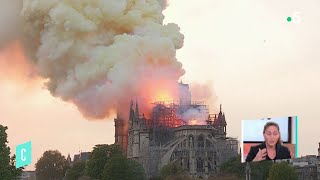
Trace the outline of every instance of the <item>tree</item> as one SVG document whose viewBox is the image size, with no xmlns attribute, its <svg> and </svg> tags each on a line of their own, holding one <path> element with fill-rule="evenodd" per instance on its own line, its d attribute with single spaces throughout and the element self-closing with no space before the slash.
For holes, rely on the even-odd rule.
<svg viewBox="0 0 320 180">
<path fill-rule="evenodd" d="M 280 162 L 282 163 L 277 163 L 273 164 L 269 172 L 269 176 L 268 180 L 297 180 L 298 178 L 298 176 L 293 167 L 291 166 L 286 162 Z"/>
<path fill-rule="evenodd" d="M 266 179 L 268 178 L 268 174 L 271 167 L 272 167 L 273 163 L 274 162 L 270 161 L 266 160 L 268 161 L 255 162 L 251 163 L 251 167 L 252 171 L 251 179 Z"/>
<path fill-rule="evenodd" d="M 9 129 L 5 126 L 0 125 L 0 179 L 3 180 L 13 180 L 18 179 L 22 172 L 22 168 L 15 169 L 15 156 L 14 154 L 11 158 L 10 155 L 10 149 L 7 145 L 8 141 L 7 140 L 7 135 L 6 130 Z"/>
<path fill-rule="evenodd" d="M 138 162 L 134 160 L 128 159 L 130 160 L 127 160 L 128 165 L 130 170 L 129 172 L 131 173 L 134 178 L 134 179 L 141 180 L 145 178 L 144 176 L 145 172 L 143 166 Z"/>
<path fill-rule="evenodd" d="M 238 177 L 237 178 L 241 179 L 245 178 L 245 163 L 241 163 L 241 155 L 234 157 L 230 159 L 226 162 L 221 165 L 221 172 L 224 174 L 234 175 Z"/>
<path fill-rule="evenodd" d="M 184 172 L 181 166 L 175 163 L 170 163 L 164 166 L 160 169 L 160 176 L 162 179 L 166 179 L 166 178 L 174 176 L 183 175 Z"/>
<path fill-rule="evenodd" d="M 102 180 L 116 180 L 120 179 L 125 180 L 143 180 L 144 178 L 144 170 L 141 164 L 134 160 L 129 160 L 125 157 L 122 155 L 117 155 L 112 157 L 108 160 L 104 169 L 103 176 Z"/>
<path fill-rule="evenodd" d="M 219 176 L 209 177 L 208 180 L 238 180 L 240 179 L 233 175 L 217 175 Z"/>
<path fill-rule="evenodd" d="M 66 176 L 67 180 L 78 180 L 78 178 L 82 177 L 84 175 L 85 171 L 86 162 L 82 161 L 78 161 L 80 162 L 75 163 L 71 168 L 67 170 Z"/>
<path fill-rule="evenodd" d="M 233 158 L 221 165 L 221 172 L 228 175 L 232 175 L 237 176 L 238 179 L 244 179 L 245 177 L 245 171 L 246 163 L 241 163 L 241 156 L 237 156 Z M 252 162 L 250 163 L 251 173 L 251 178 L 254 179 L 267 179 L 270 167 L 272 166 L 272 161 L 263 161 L 259 162 Z"/>
<path fill-rule="evenodd" d="M 11 175 L 10 179 L 14 180 L 19 179 L 20 179 L 20 177 L 23 171 L 24 167 L 17 168 L 15 167 L 16 161 L 16 155 L 13 155 L 11 158 L 10 167 L 11 171 Z"/>
<path fill-rule="evenodd" d="M 120 146 L 114 145 L 101 144 L 95 146 L 87 163 L 86 170 L 86 174 L 90 176 L 91 178 L 102 179 L 102 175 L 104 170 L 104 168 L 107 162 L 110 157 L 118 155 L 121 155 L 122 153 L 119 147 Z"/>
<path fill-rule="evenodd" d="M 35 166 L 36 168 L 36 175 L 38 180 L 50 180 L 61 179 L 65 176 L 66 172 L 69 167 L 68 161 L 66 159 L 58 150 L 49 150 L 44 152 L 42 156 L 37 162 Z"/>
<path fill-rule="evenodd" d="M 92 179 L 91 177 L 84 175 L 86 176 L 82 176 L 76 180 L 95 180 L 97 179 Z"/>
</svg>

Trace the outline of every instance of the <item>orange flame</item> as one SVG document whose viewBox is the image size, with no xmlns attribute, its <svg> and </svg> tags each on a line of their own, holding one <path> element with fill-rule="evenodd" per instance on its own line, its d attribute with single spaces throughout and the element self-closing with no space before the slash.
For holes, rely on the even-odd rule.
<svg viewBox="0 0 320 180">
<path fill-rule="evenodd" d="M 195 119 L 193 119 L 189 121 L 188 124 L 191 125 L 197 125 L 197 120 Z"/>
<path fill-rule="evenodd" d="M 154 102 L 161 101 L 168 102 L 172 102 L 174 99 L 170 92 L 165 90 L 161 90 L 157 92 L 156 91 L 154 98 L 153 96 L 153 100 Z"/>
</svg>

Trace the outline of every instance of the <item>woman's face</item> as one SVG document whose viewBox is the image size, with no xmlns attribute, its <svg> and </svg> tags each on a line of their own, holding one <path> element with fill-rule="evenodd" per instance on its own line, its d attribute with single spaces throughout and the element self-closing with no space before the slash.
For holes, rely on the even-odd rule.
<svg viewBox="0 0 320 180">
<path fill-rule="evenodd" d="M 278 141 L 280 136 L 280 132 L 278 130 L 276 126 L 270 125 L 272 126 L 267 127 L 264 134 L 264 138 L 267 145 L 268 144 L 270 146 L 275 146 Z"/>
</svg>

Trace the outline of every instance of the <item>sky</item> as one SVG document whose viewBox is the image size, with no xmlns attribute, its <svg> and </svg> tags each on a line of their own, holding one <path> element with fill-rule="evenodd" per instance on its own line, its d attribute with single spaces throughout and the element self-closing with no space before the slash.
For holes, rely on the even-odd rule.
<svg viewBox="0 0 320 180">
<path fill-rule="evenodd" d="M 299 156 L 311 154 L 317 154 L 318 142 L 320 142 L 320 135 L 319 131 L 320 123 L 317 119 L 317 109 L 320 105 L 320 70 L 320 35 L 320 14 L 319 10 L 320 2 L 315 0 L 300 1 L 294 0 L 272 1 L 250 0 L 235 1 L 227 0 L 201 0 L 197 1 L 171 0 L 168 7 L 164 11 L 165 23 L 177 23 L 185 37 L 184 42 L 184 47 L 177 51 L 177 58 L 182 64 L 187 73 L 180 79 L 185 83 L 208 83 L 212 85 L 212 90 L 217 98 L 216 103 L 209 106 L 217 107 L 221 103 L 226 116 L 227 124 L 227 135 L 240 139 L 241 131 L 241 119 L 257 119 L 267 117 L 299 116 Z M 35 162 L 39 159 L 45 150 L 58 149 L 66 157 L 69 152 L 72 156 L 80 151 L 91 151 L 95 144 L 109 144 L 114 143 L 114 126 L 113 117 L 104 120 L 88 121 L 82 116 L 74 105 L 51 96 L 47 89 L 43 89 L 41 81 L 36 81 L 31 84 L 4 78 L 0 82 L 0 124 L 8 126 L 8 139 L 11 152 L 14 153 L 16 145 L 31 140 L 33 144 L 33 163 L 25 169 L 33 171 Z M 301 23 L 288 22 L 286 18 L 300 12 Z"/>
</svg>

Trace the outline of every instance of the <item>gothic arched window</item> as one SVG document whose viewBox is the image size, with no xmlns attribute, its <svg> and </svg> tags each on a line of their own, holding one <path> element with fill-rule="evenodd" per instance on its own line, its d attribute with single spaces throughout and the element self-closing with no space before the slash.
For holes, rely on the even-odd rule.
<svg viewBox="0 0 320 180">
<path fill-rule="evenodd" d="M 197 162 L 197 171 L 199 172 L 203 172 L 204 170 L 204 161 L 200 158 L 198 158 L 196 162 Z"/>
<path fill-rule="evenodd" d="M 213 147 L 212 143 L 208 140 L 206 138 L 206 147 Z"/>
<path fill-rule="evenodd" d="M 182 143 L 182 147 L 186 147 L 186 141 L 185 139 Z"/>
<path fill-rule="evenodd" d="M 189 147 L 194 147 L 194 138 L 191 134 L 191 136 L 189 136 Z"/>
<path fill-rule="evenodd" d="M 204 139 L 203 135 L 200 135 L 198 138 L 198 147 L 204 147 Z"/>
<path fill-rule="evenodd" d="M 213 157 L 209 157 L 208 160 L 208 169 L 209 171 L 213 170 L 212 163 L 213 165 Z"/>
</svg>

